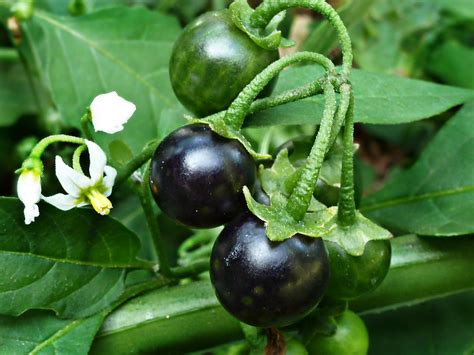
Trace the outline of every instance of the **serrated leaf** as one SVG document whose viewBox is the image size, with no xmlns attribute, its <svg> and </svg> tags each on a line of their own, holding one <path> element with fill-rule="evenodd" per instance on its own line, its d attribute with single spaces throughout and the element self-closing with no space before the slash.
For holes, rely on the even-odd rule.
<svg viewBox="0 0 474 355">
<path fill-rule="evenodd" d="M 0 62 L 0 126 L 7 126 L 13 124 L 22 114 L 34 114 L 37 110 L 34 98 L 33 93 L 29 84 L 27 75 L 21 63 L 14 61 L 9 63 L 4 62 Z M 15 52 L 11 48 L 10 51 Z"/>
<path fill-rule="evenodd" d="M 88 318 L 72 320 L 65 320 L 59 319 L 50 313 L 43 311 L 31 311 L 19 317 L 4 316 L 0 316 L 0 354 L 49 354 L 80 355 L 88 353 L 89 349 L 96 334 L 105 317 L 105 313 L 99 313 Z"/>
<path fill-rule="evenodd" d="M 473 216 L 474 206 L 474 127 L 473 123 L 474 111 L 474 102 L 465 106 L 453 117 L 444 126 L 430 143 L 414 166 L 407 170 L 398 174 L 386 184 L 384 188 L 364 201 L 361 210 L 367 216 L 386 226 L 423 235 L 438 236 L 447 236 L 474 233 L 474 220 Z"/>
<path fill-rule="evenodd" d="M 123 97 L 136 104 L 137 110 L 123 131 L 112 136 L 101 133 L 95 134 L 104 147 L 113 139 L 120 139 L 127 143 L 135 153 L 140 151 L 144 143 L 156 138 L 158 131 L 158 120 L 163 120 L 161 113 L 163 109 L 177 109 L 184 110 L 175 97 L 171 88 L 168 72 L 168 64 L 173 44 L 180 31 L 180 26 L 175 18 L 141 8 L 116 7 L 102 10 L 76 18 L 56 16 L 40 10 L 36 11 L 34 17 L 22 25 L 24 38 L 19 49 L 23 51 L 27 60 L 39 74 L 42 83 L 49 93 L 63 120 L 68 124 L 76 127 L 80 125 L 80 118 L 96 95 L 107 92 L 116 91 Z"/>
<path fill-rule="evenodd" d="M 40 216 L 33 224 L 26 226 L 23 219 L 23 207 L 19 200 L 12 198 L 0 198 L 0 279 L 0 314 L 9 315 L 18 315 L 28 310 L 41 308 L 54 310 L 60 317 L 86 317 L 103 309 L 119 298 L 124 288 L 124 278 L 128 269 L 151 267 L 149 264 L 136 259 L 140 245 L 136 236 L 119 223 L 107 217 L 100 216 L 88 209 L 77 209 L 66 212 L 60 211 L 51 206 L 40 204 Z"/>
<path fill-rule="evenodd" d="M 353 86 L 355 102 L 355 122 L 378 124 L 395 124 L 415 121 L 431 117 L 441 113 L 453 107 L 474 99 L 474 91 L 465 89 L 436 84 L 430 82 L 380 74 L 354 69 L 351 75 L 350 80 Z M 254 114 L 246 119 L 245 124 L 249 126 L 294 125 L 303 124 L 315 124 L 319 123 L 324 107 L 324 98 L 320 95 L 273 108 Z M 307 84 L 310 78 L 320 77 L 324 72 L 321 68 L 314 66 L 305 66 L 303 67 L 292 67 L 280 73 L 279 79 L 273 95 Z"/>
</svg>

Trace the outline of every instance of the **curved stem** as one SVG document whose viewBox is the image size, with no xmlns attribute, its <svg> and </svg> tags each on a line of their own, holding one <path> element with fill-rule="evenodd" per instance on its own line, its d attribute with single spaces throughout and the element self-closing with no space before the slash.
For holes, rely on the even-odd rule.
<svg viewBox="0 0 474 355">
<path fill-rule="evenodd" d="M 327 81 L 324 88 L 325 101 L 325 107 L 319 130 L 312 148 L 297 183 L 290 196 L 287 204 L 286 209 L 295 220 L 300 221 L 304 216 L 309 206 L 317 181 L 322 164 L 326 153 L 329 147 L 330 139 L 337 103 L 334 88 L 331 82 Z"/>
<path fill-rule="evenodd" d="M 77 147 L 73 154 L 72 163 L 73 165 L 73 169 L 81 173 L 82 174 L 84 174 L 80 163 L 80 159 L 81 155 L 87 148 L 87 146 L 86 145 L 82 145 L 78 147 Z"/>
<path fill-rule="evenodd" d="M 343 65 L 342 76 L 347 80 L 352 67 L 352 62 L 353 58 L 351 40 L 344 24 L 335 9 L 324 0 L 264 0 L 261 5 L 256 8 L 250 18 L 251 26 L 263 28 L 267 26 L 267 25 L 274 16 L 284 10 L 297 7 L 302 8 L 309 8 L 323 15 L 335 28 L 339 38 L 343 57 Z"/>
<path fill-rule="evenodd" d="M 158 141 L 152 141 L 147 144 L 140 153 L 131 159 L 118 173 L 115 184 L 117 186 L 124 182 L 138 169 L 149 160 L 150 160 L 159 143 Z"/>
<path fill-rule="evenodd" d="M 89 127 L 89 123 L 91 120 L 90 112 L 88 112 L 82 116 L 80 122 L 81 120 L 81 127 L 84 134 L 84 135 L 88 140 L 93 141 L 93 137 Z"/>
<path fill-rule="evenodd" d="M 54 135 L 44 138 L 39 142 L 36 145 L 30 153 L 30 157 L 33 158 L 39 159 L 46 148 L 51 144 L 61 142 L 65 143 L 69 143 L 83 145 L 85 144 L 85 139 L 77 137 L 68 135 L 61 134 L 59 135 Z"/>
<path fill-rule="evenodd" d="M 341 181 L 341 187 L 339 196 L 338 213 L 338 217 L 337 221 L 340 226 L 349 226 L 353 224 L 355 219 L 354 178 L 354 165 L 353 161 L 354 147 L 353 137 L 354 131 L 353 115 L 354 107 L 354 100 L 352 92 L 350 92 L 349 104 L 346 116 L 343 140 L 343 150 Z"/>
<path fill-rule="evenodd" d="M 270 65 L 254 78 L 240 93 L 227 110 L 224 117 L 224 124 L 229 127 L 235 130 L 239 130 L 242 125 L 252 103 L 258 95 L 266 86 L 281 70 L 290 65 L 303 62 L 313 62 L 321 65 L 331 74 L 335 74 L 335 69 L 333 63 L 327 58 L 319 54 L 310 52 L 300 52 L 282 58 Z"/>
<path fill-rule="evenodd" d="M 351 88 L 350 84 L 345 83 L 340 86 L 340 101 L 331 131 L 330 139 L 329 148 L 333 145 L 340 131 L 346 117 L 350 101 L 351 93 Z"/>
<path fill-rule="evenodd" d="M 165 244 L 162 238 L 160 229 L 158 223 L 157 217 L 153 211 L 149 187 L 150 169 L 150 164 L 148 164 L 141 187 L 139 196 L 151 235 L 153 248 L 153 252 L 158 260 L 159 272 L 166 277 L 171 276 L 170 266 L 166 254 Z"/>
</svg>

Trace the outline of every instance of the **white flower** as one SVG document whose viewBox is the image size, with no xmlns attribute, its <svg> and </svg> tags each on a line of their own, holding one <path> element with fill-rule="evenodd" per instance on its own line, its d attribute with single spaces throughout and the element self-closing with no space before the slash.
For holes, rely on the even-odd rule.
<svg viewBox="0 0 474 355">
<path fill-rule="evenodd" d="M 17 187 L 17 193 L 19 198 L 25 206 L 24 211 L 24 223 L 28 225 L 35 220 L 35 218 L 39 216 L 39 209 L 37 204 L 40 200 L 41 196 L 41 173 L 36 169 L 23 169 L 18 180 Z"/>
<path fill-rule="evenodd" d="M 136 107 L 133 103 L 126 100 L 121 97 L 114 91 L 109 93 L 99 95 L 95 97 L 90 106 L 90 110 L 92 121 L 95 131 L 102 131 L 111 134 L 121 131 L 123 129 L 123 125 L 128 121 L 135 111 Z"/>
<path fill-rule="evenodd" d="M 117 173 L 115 169 L 106 165 L 106 155 L 98 145 L 91 141 L 85 140 L 90 156 L 89 177 L 81 173 L 66 165 L 60 156 L 56 156 L 56 175 L 62 187 L 68 195 L 59 193 L 49 197 L 42 197 L 45 201 L 62 210 L 66 211 L 75 207 L 79 207 L 91 204 L 97 213 L 104 215 L 108 215 L 112 206 L 111 202 L 107 197 L 111 194 Z"/>
</svg>

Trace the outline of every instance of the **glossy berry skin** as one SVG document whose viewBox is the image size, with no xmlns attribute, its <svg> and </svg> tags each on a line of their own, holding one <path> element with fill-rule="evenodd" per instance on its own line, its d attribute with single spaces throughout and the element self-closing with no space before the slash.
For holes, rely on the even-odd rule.
<svg viewBox="0 0 474 355">
<path fill-rule="evenodd" d="M 352 311 L 348 310 L 335 318 L 337 328 L 334 334 L 328 336 L 321 333 L 316 333 L 307 346 L 308 353 L 311 355 L 366 355 L 369 347 L 369 338 L 367 329 L 361 318 Z"/>
<path fill-rule="evenodd" d="M 264 223 L 249 212 L 240 216 L 225 227 L 215 242 L 211 255 L 211 280 L 218 299 L 226 310 L 241 321 L 250 325 L 264 327 L 289 325 L 300 319 L 316 307 L 325 292 L 329 273 L 327 255 L 321 239 L 297 235 L 282 242 L 272 242 L 266 237 Z"/>
<path fill-rule="evenodd" d="M 356 298 L 363 294 L 373 290 L 378 287 L 385 277 L 389 269 L 391 257 L 391 243 L 387 240 L 372 240 L 366 244 L 364 252 L 361 256 L 354 256 L 350 255 L 337 244 L 326 240 L 325 243 L 329 257 L 330 269 L 330 275 L 327 296 L 333 299 L 348 300 Z"/>
<path fill-rule="evenodd" d="M 256 167 L 253 159 L 241 144 L 237 141 L 224 138 L 212 131 L 207 125 L 199 124 L 193 124 L 175 130 L 162 141 L 156 150 L 151 162 L 150 187 L 155 200 L 162 211 L 170 217 L 188 226 L 198 228 L 208 228 L 218 226 L 228 222 L 247 208 L 242 190 L 244 184 L 252 190 L 256 177 Z"/>
<path fill-rule="evenodd" d="M 226 109 L 237 96 L 242 89 L 260 72 L 279 57 L 278 51 L 268 51 L 258 46 L 243 32 L 233 24 L 229 10 L 224 10 L 213 12 L 209 12 L 199 17 L 187 26 L 175 43 L 170 61 L 170 78 L 174 92 L 183 105 L 193 113 L 201 117 Z M 264 90 L 263 95 L 269 95 L 274 85 L 275 81 Z"/>
</svg>

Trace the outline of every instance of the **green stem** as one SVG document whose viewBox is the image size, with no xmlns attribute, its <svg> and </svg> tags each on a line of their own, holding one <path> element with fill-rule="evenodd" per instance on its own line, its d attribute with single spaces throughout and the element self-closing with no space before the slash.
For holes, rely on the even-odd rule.
<svg viewBox="0 0 474 355">
<path fill-rule="evenodd" d="M 2 61 L 15 62 L 19 62 L 19 56 L 18 51 L 13 48 L 0 48 L 0 60 Z"/>
<path fill-rule="evenodd" d="M 329 148 L 333 145 L 340 131 L 346 117 L 347 111 L 349 106 L 351 94 L 351 87 L 349 83 L 345 83 L 340 86 L 340 101 L 331 131 Z"/>
<path fill-rule="evenodd" d="M 81 124 L 81 127 L 84 135 L 88 140 L 93 141 L 93 137 L 89 127 L 89 123 L 91 122 L 91 116 L 89 111 L 83 115 L 80 120 Z"/>
<path fill-rule="evenodd" d="M 80 160 L 81 155 L 87 148 L 87 146 L 85 145 L 80 145 L 74 152 L 72 160 L 73 168 L 73 169 L 79 172 L 84 175 L 81 165 Z"/>
<path fill-rule="evenodd" d="M 288 90 L 276 96 L 256 100 L 250 106 L 248 114 L 252 114 L 271 108 L 291 102 L 296 101 L 319 94 L 323 93 L 323 85 L 327 78 L 320 78 L 320 79 L 301 87 L 294 89 Z"/>
<path fill-rule="evenodd" d="M 335 9 L 324 0 L 264 0 L 263 3 L 256 8 L 250 19 L 252 26 L 256 27 L 265 28 L 272 18 L 279 13 L 290 8 L 309 8 L 323 15 L 335 28 L 340 42 L 343 57 L 342 74 L 344 80 L 347 80 L 351 70 L 353 58 L 351 40 L 344 24 Z"/>
<path fill-rule="evenodd" d="M 325 155 L 329 148 L 330 138 L 332 128 L 337 104 L 334 88 L 331 82 L 327 81 L 325 85 L 324 92 L 326 102 L 320 127 L 313 146 L 308 157 L 299 179 L 289 198 L 286 209 L 293 218 L 298 221 L 304 217 L 309 206 L 317 181 L 319 174 Z"/>
<path fill-rule="evenodd" d="M 241 127 L 252 103 L 258 95 L 277 74 L 286 67 L 293 64 L 304 62 L 312 62 L 323 66 L 330 75 L 335 75 L 335 69 L 333 63 L 327 58 L 319 54 L 310 52 L 300 52 L 286 56 L 271 64 L 254 78 L 240 93 L 228 108 L 224 117 L 224 124 L 234 130 L 239 130 Z"/>
<path fill-rule="evenodd" d="M 176 278 L 180 279 L 198 275 L 199 274 L 203 272 L 208 271 L 210 267 L 209 259 L 207 257 L 206 260 L 199 261 L 195 262 L 192 264 L 184 266 L 176 267 L 171 269 L 171 275 Z"/>
<path fill-rule="evenodd" d="M 115 185 L 118 186 L 127 180 L 132 174 L 149 160 L 150 160 L 159 143 L 158 141 L 151 141 L 143 148 L 142 152 L 137 155 L 130 160 L 125 167 L 122 168 L 118 173 L 116 180 Z"/>
<path fill-rule="evenodd" d="M 141 187 L 139 196 L 151 236 L 153 248 L 152 252 L 158 261 L 159 268 L 159 272 L 166 277 L 170 277 L 171 275 L 170 266 L 166 254 L 165 243 L 162 237 L 157 218 L 153 210 L 149 187 L 150 167 L 150 163 L 147 167 Z"/>
<path fill-rule="evenodd" d="M 354 181 L 354 164 L 353 160 L 354 150 L 354 140 L 353 142 L 354 128 L 353 118 L 354 114 L 354 98 L 352 92 L 350 92 L 349 106 L 347 110 L 343 140 L 343 151 L 341 177 L 341 186 L 339 196 L 338 213 L 338 217 L 337 221 L 340 226 L 351 226 L 355 221 L 355 212 Z"/>
<path fill-rule="evenodd" d="M 81 145 L 85 144 L 85 139 L 68 135 L 60 134 L 58 135 L 52 135 L 42 139 L 40 142 L 38 142 L 31 152 L 30 155 L 31 158 L 40 159 L 42 154 L 47 147 L 51 144 L 60 142 L 67 143 L 77 144 Z"/>
</svg>

